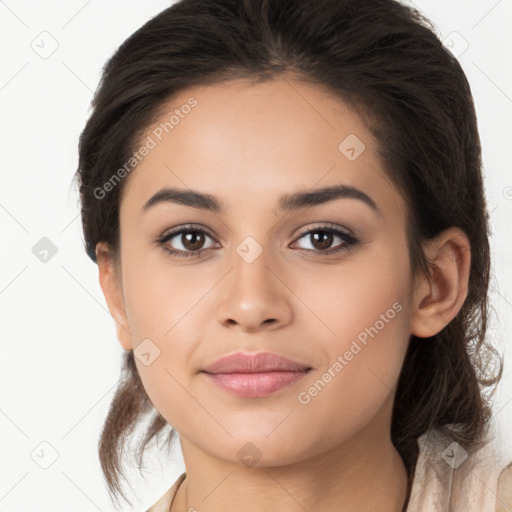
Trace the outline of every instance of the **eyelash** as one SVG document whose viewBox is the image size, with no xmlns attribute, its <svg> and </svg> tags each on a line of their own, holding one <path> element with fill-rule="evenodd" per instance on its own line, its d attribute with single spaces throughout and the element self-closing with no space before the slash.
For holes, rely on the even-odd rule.
<svg viewBox="0 0 512 512">
<path fill-rule="evenodd" d="M 354 247 L 359 241 L 357 238 L 328 224 L 313 228 L 300 234 L 296 241 L 306 236 L 316 232 L 331 233 L 341 238 L 344 243 L 337 249 L 320 250 L 308 249 L 299 249 L 303 251 L 310 251 L 325 255 L 347 251 Z M 202 233 L 213 239 L 204 229 L 190 225 L 185 225 L 174 230 L 157 239 L 156 243 L 163 248 L 165 252 L 171 256 L 182 257 L 199 257 L 205 252 L 209 250 L 208 248 L 192 251 L 188 251 L 169 249 L 165 244 L 170 240 L 180 234 L 187 233 Z"/>
</svg>

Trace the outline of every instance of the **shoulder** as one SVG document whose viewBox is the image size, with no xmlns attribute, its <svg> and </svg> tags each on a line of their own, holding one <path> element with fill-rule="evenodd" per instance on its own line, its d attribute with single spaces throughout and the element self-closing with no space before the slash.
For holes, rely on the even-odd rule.
<svg viewBox="0 0 512 512">
<path fill-rule="evenodd" d="M 161 496 L 159 500 L 146 510 L 146 512 L 167 512 L 169 511 L 175 496 L 179 487 L 184 480 L 186 476 L 186 472 L 183 472 L 169 489 Z"/>
<path fill-rule="evenodd" d="M 496 512 L 507 512 L 512 510 L 512 461 L 501 471 L 498 482 L 497 495 L 496 508 Z"/>
<path fill-rule="evenodd" d="M 418 495 L 411 511 L 417 512 L 428 509 L 423 505 L 430 506 L 432 510 L 437 510 L 435 503 L 435 496 L 445 493 L 450 500 L 452 494 L 457 503 L 464 503 L 455 510 L 471 510 L 503 512 L 512 512 L 512 462 L 500 435 L 490 435 L 486 441 L 470 451 L 464 464 L 458 471 L 454 472 L 452 467 L 440 453 L 445 453 L 447 448 L 451 446 L 451 437 L 443 432 L 435 430 L 427 433 L 418 439 L 418 443 L 420 450 L 416 470 L 418 474 L 419 482 L 413 481 L 413 497 L 415 490 Z M 449 489 L 445 486 L 447 481 L 453 482 Z M 428 492 L 423 488 L 428 484 Z"/>
</svg>

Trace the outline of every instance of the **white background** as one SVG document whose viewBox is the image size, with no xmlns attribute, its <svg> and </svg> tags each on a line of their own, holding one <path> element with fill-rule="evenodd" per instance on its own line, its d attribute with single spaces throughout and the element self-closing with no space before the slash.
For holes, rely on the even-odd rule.
<svg viewBox="0 0 512 512">
<path fill-rule="evenodd" d="M 65 1 L 0 0 L 0 144 L 0 223 L 2 239 L 0 274 L 0 324 L 3 339 L 0 366 L 0 511 L 113 511 L 102 477 L 97 454 L 97 442 L 119 375 L 121 349 L 99 285 L 96 265 L 87 257 L 83 248 L 77 193 L 70 183 L 77 165 L 77 140 L 88 116 L 90 103 L 104 63 L 123 41 L 149 19 L 172 3 L 161 0 L 151 2 L 82 0 Z M 505 358 L 505 374 L 496 397 L 497 421 L 500 427 L 512 427 L 512 365 L 510 361 L 512 314 L 512 164 L 511 147 L 512 83 L 511 0 L 418 0 L 414 3 L 434 22 L 441 39 L 450 41 L 470 81 L 475 100 L 483 149 L 486 191 L 492 222 L 493 275 L 491 296 L 493 307 L 489 336 Z M 154 454 L 154 464 L 145 481 L 133 474 L 135 510 L 142 511 L 155 502 L 185 468 L 179 450 L 170 462 Z M 57 51 L 44 60 L 30 47 L 45 30 L 59 43 Z M 42 237 L 49 237 L 59 252 L 44 264 L 31 251 Z M 52 449 L 39 443 L 46 441 L 58 452 L 58 459 L 47 469 L 42 469 L 30 455 L 36 447 L 42 461 L 51 456 Z"/>
</svg>

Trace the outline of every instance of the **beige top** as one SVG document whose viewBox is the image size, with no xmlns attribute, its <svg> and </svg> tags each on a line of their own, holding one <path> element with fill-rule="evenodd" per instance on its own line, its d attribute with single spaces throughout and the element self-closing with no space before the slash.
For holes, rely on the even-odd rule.
<svg viewBox="0 0 512 512">
<path fill-rule="evenodd" d="M 173 501 L 179 487 L 185 478 L 186 476 L 186 472 L 183 472 L 178 478 L 172 486 L 154 505 L 149 508 L 146 512 L 169 512 Z"/>
<path fill-rule="evenodd" d="M 512 512 L 512 462 L 506 467 L 505 456 L 492 440 L 478 450 L 468 455 L 460 446 L 449 442 L 436 431 L 431 431 L 418 438 L 419 453 L 408 505 L 407 512 Z M 152 506 L 145 512 L 169 512 L 178 489 L 187 475 L 183 472 L 168 491 Z"/>
<path fill-rule="evenodd" d="M 512 464 L 498 444 L 499 438 L 491 438 L 489 442 L 477 450 L 469 454 L 459 445 L 441 435 L 436 429 L 424 434 L 418 439 L 419 453 L 415 473 L 408 505 L 407 512 L 435 512 L 439 511 L 462 512 L 512 512 Z"/>
</svg>

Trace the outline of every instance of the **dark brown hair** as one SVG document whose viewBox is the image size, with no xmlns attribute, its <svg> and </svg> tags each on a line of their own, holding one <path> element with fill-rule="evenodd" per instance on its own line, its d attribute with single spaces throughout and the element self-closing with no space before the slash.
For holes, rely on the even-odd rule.
<svg viewBox="0 0 512 512">
<path fill-rule="evenodd" d="M 168 100 L 189 86 L 214 84 L 238 78 L 264 82 L 290 72 L 298 79 L 316 83 L 358 111 L 378 142 L 381 159 L 388 176 L 406 200 L 409 250 L 412 271 L 422 270 L 431 279 L 422 244 L 453 225 L 462 229 L 471 243 L 471 263 L 468 295 L 459 313 L 441 332 L 429 339 L 411 338 L 398 383 L 392 418 L 392 440 L 405 463 L 411 483 L 418 454 L 417 438 L 431 429 L 441 429 L 469 451 L 484 439 L 491 421 L 490 393 L 501 378 L 503 367 L 501 357 L 496 368 L 488 362 L 499 353 L 485 339 L 488 317 L 488 290 L 490 273 L 489 222 L 483 187 L 481 149 L 472 95 L 466 76 L 457 60 L 444 48 L 431 22 L 416 10 L 392 0 L 181 0 L 147 22 L 124 42 L 106 64 L 92 104 L 93 110 L 80 137 L 77 177 L 80 192 L 85 249 L 94 262 L 96 243 L 106 241 L 119 261 L 119 203 L 128 175 L 106 194 L 97 192 L 130 157 L 145 131 L 156 120 Z M 146 445 L 169 426 L 168 443 L 175 432 L 154 408 L 143 387 L 135 365 L 133 351 L 124 352 L 123 375 L 107 416 L 99 444 L 100 461 L 111 495 L 123 494 L 120 484 L 121 462 L 128 436 L 146 413 L 152 413 L 152 420 L 139 445 L 139 470 Z"/>
</svg>

